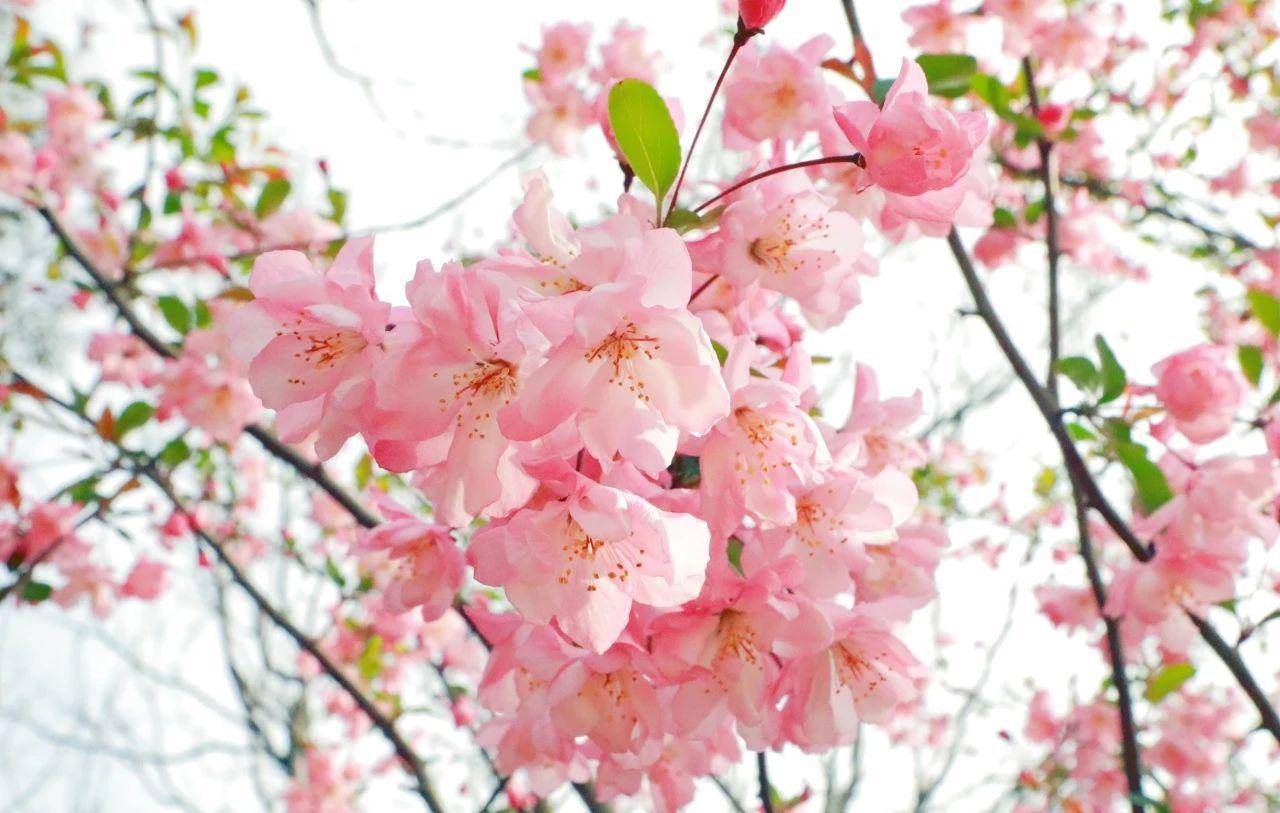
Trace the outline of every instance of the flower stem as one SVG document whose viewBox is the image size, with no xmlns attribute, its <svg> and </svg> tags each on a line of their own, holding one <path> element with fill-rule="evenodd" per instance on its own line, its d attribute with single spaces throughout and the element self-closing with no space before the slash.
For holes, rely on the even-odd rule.
<svg viewBox="0 0 1280 813">
<path fill-rule="evenodd" d="M 865 168 L 866 163 L 864 158 L 858 152 L 851 155 L 833 156 L 808 160 L 787 164 L 769 169 L 751 176 L 729 187 L 694 209 L 694 213 L 699 213 L 713 204 L 734 192 L 754 182 L 786 171 L 814 166 L 843 163 L 850 163 Z"/>
</svg>

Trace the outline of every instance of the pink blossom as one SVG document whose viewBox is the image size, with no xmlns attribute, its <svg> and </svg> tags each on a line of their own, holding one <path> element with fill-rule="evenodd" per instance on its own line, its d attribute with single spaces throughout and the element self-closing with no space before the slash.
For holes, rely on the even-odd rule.
<svg viewBox="0 0 1280 813">
<path fill-rule="evenodd" d="M 1024 242 L 1015 229 L 996 227 L 988 230 L 974 245 L 972 251 L 975 258 L 989 268 L 997 268 L 1012 262 L 1016 257 L 1018 247 Z"/>
<path fill-rule="evenodd" d="M 60 152 L 77 152 L 87 145 L 90 136 L 89 129 L 101 120 L 104 111 L 101 105 L 87 88 L 76 84 L 67 87 L 48 91 L 45 96 L 47 108 L 47 124 L 51 141 Z"/>
<path fill-rule="evenodd" d="M 722 276 L 740 287 L 754 283 L 789 296 L 800 304 L 810 322 L 821 328 L 837 324 L 861 299 L 857 277 L 874 274 L 876 261 L 862 251 L 862 233 L 854 217 L 832 209 L 831 203 L 819 194 L 802 174 L 785 173 L 749 186 L 725 211 L 720 222 L 724 261 Z"/>
<path fill-rule="evenodd" d="M 283 800 L 287 813 L 349 813 L 354 809 L 358 793 L 356 785 L 361 773 L 353 766 L 340 767 L 331 753 L 314 748 L 307 748 L 300 771 L 291 780 L 284 793 Z"/>
<path fill-rule="evenodd" d="M 868 179 L 889 192 L 907 196 L 915 196 L 953 186 L 967 171 L 975 151 L 985 138 L 987 127 L 985 115 L 977 112 L 954 115 L 944 107 L 930 101 L 923 71 L 914 61 L 904 60 L 901 72 L 887 95 L 882 108 L 869 101 L 856 101 L 836 109 L 836 120 L 844 134 L 865 159 Z"/>
<path fill-rule="evenodd" d="M 573 74 L 585 68 L 592 27 L 588 24 L 574 24 L 563 22 L 543 29 L 543 38 L 542 43 L 535 53 L 541 83 L 554 85 L 563 84 Z"/>
<path fill-rule="evenodd" d="M 851 573 L 859 568 L 864 560 L 864 544 L 893 544 L 894 528 L 905 520 L 916 507 L 917 489 L 908 477 L 895 469 L 886 469 L 871 479 L 855 473 L 838 475 L 796 496 L 797 520 L 792 526 L 767 533 L 784 551 L 797 557 L 804 571 L 804 587 L 815 597 L 831 596 L 849 591 L 853 584 Z"/>
<path fill-rule="evenodd" d="M 88 357 L 100 365 L 102 379 L 132 385 L 149 385 L 162 367 L 162 360 L 144 343 L 131 333 L 96 333 L 90 340 L 87 350 Z"/>
<path fill-rule="evenodd" d="M 725 536 L 740 524 L 745 514 L 765 528 L 791 525 L 796 521 L 796 497 L 800 492 L 821 482 L 821 471 L 830 461 L 830 453 L 813 420 L 799 407 L 799 392 L 787 383 L 749 376 L 749 353 L 742 345 L 735 347 L 726 365 L 726 378 L 734 388 L 730 415 L 718 423 L 706 440 L 700 457 L 703 490 L 716 497 L 704 510 L 716 536 Z"/>
<path fill-rule="evenodd" d="M 156 599 L 165 590 L 167 582 L 167 566 L 163 563 L 142 556 L 135 564 L 124 582 L 119 589 L 119 595 L 149 601 Z"/>
<path fill-rule="evenodd" d="M 1193 443 L 1206 443 L 1224 435 L 1229 429 L 1246 390 L 1242 377 L 1227 364 L 1227 348 L 1205 344 L 1183 351 L 1166 358 L 1152 368 L 1158 379 L 1155 392 L 1178 430 Z"/>
<path fill-rule="evenodd" d="M 447 526 L 428 523 L 401 509 L 395 509 L 387 521 L 362 535 L 355 549 L 360 553 L 386 556 L 393 570 L 382 584 L 382 603 L 391 613 L 403 613 L 420 606 L 423 620 L 433 621 L 448 611 L 462 585 L 465 573 L 464 557 Z"/>
<path fill-rule="evenodd" d="M 489 525 L 476 535 L 467 554 L 479 582 L 504 587 L 509 600 L 530 620 L 544 624 L 554 620 L 570 638 L 602 653 L 618 639 L 628 621 L 633 602 L 654 607 L 673 607 L 698 595 L 708 556 L 709 536 L 705 523 L 691 516 L 664 512 L 629 492 L 583 482 L 567 498 L 518 512 L 508 520 Z"/>
<path fill-rule="evenodd" d="M 748 149 L 763 141 L 798 142 L 829 113 L 830 91 L 821 73 L 820 64 L 833 43 L 829 37 L 819 36 L 807 42 L 794 51 L 775 45 L 765 50 L 752 46 L 743 49 L 737 58 L 723 90 L 725 101 L 725 143 L 732 148 Z"/>
<path fill-rule="evenodd" d="M 610 40 L 600 46 L 601 67 L 592 71 L 592 78 L 604 86 L 615 80 L 635 78 L 653 85 L 658 75 L 666 66 L 660 55 L 647 49 L 647 34 L 644 28 L 630 25 L 621 20 L 613 29 Z"/>
<path fill-rule="evenodd" d="M 534 110 L 526 127 L 526 135 L 531 141 L 547 143 L 556 154 L 569 155 L 576 146 L 580 135 L 594 120 L 592 106 L 580 90 L 570 85 L 561 85 L 527 79 L 524 86 L 526 95 Z"/>
<path fill-rule="evenodd" d="M 36 176 L 35 153 L 28 138 L 21 133 L 13 130 L 2 130 L 0 134 L 0 192 L 10 195 L 17 196 L 24 194 L 34 182 Z"/>
<path fill-rule="evenodd" d="M 924 674 L 923 667 L 889 629 L 884 619 L 873 609 L 855 609 L 837 623 L 833 643 L 818 654 L 796 658 L 788 663 L 780 682 L 779 694 L 785 698 L 782 714 L 783 731 L 789 739 L 807 751 L 819 751 L 850 743 L 857 734 L 859 722 L 882 723 L 889 719 L 896 709 L 918 697 Z"/>
<path fill-rule="evenodd" d="M 951 8 L 951 0 L 940 0 L 936 2 L 912 6 L 902 13 L 903 20 L 913 29 L 907 43 L 927 53 L 951 53 L 964 51 L 966 42 L 966 19 L 962 14 Z"/>
<path fill-rule="evenodd" d="M 331 456 L 358 427 L 358 407 L 350 402 L 357 399 L 363 387 L 370 387 L 369 374 L 381 351 L 391 307 L 377 299 L 373 289 L 372 238 L 349 240 L 327 270 L 317 270 L 302 252 L 293 251 L 268 252 L 257 259 L 248 285 L 256 298 L 233 314 L 230 329 L 233 353 L 249 365 L 248 378 L 265 407 L 276 409 L 282 437 L 289 442 L 301 441 L 313 432 L 319 432 L 317 451 L 322 458 Z"/>
<path fill-rule="evenodd" d="M 618 455 L 653 476 L 669 465 L 681 435 L 703 436 L 728 410 L 728 396 L 710 340 L 698 322 L 685 308 L 689 295 L 691 268 L 687 250 L 674 230 L 653 230 L 627 246 L 623 272 L 630 280 L 599 286 L 571 301 L 571 333 L 550 352 L 545 363 L 531 375 L 522 391 L 499 418 L 505 436 L 529 441 L 543 436 L 570 419 L 591 455 L 605 464 Z"/>
<path fill-rule="evenodd" d="M 438 274 L 428 261 L 421 264 L 406 290 L 416 322 L 402 324 L 393 333 L 387 362 L 377 376 L 378 403 L 391 415 L 376 432 L 370 446 L 381 463 L 394 470 L 422 469 L 422 484 L 443 521 L 461 525 L 484 513 L 504 514 L 524 503 L 532 493 L 535 482 L 522 471 L 517 460 L 517 445 L 499 430 L 498 414 L 517 396 L 546 343 L 514 301 L 514 285 L 493 273 L 450 264 Z"/>
<path fill-rule="evenodd" d="M 77 244 L 101 272 L 111 281 L 123 280 L 130 248 L 129 236 L 122 225 L 112 219 L 104 217 L 96 229 L 76 229 L 75 236 Z"/>
</svg>

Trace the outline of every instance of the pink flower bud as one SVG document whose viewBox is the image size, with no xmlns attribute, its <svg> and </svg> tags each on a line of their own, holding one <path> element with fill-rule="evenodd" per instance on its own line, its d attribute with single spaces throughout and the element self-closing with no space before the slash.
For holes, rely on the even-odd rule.
<svg viewBox="0 0 1280 813">
<path fill-rule="evenodd" d="M 740 0 L 739 7 L 739 15 L 747 29 L 761 29 L 779 15 L 785 4 L 785 0 Z"/>
</svg>

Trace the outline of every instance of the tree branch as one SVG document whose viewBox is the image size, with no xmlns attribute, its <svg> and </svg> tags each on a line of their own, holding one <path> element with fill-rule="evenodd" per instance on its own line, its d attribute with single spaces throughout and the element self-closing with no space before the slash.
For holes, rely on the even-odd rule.
<svg viewBox="0 0 1280 813">
<path fill-rule="evenodd" d="M 774 813 L 773 800 L 773 793 L 768 774 L 766 753 L 762 750 L 756 754 L 758 780 L 759 786 L 759 797 L 764 813 Z"/>
<path fill-rule="evenodd" d="M 1039 157 L 1039 173 L 1044 189 L 1044 211 L 1046 220 L 1047 289 L 1048 342 L 1049 358 L 1045 380 L 1049 396 L 1056 402 L 1058 397 L 1057 378 L 1057 365 L 1060 349 L 1059 292 L 1059 269 L 1060 253 L 1058 239 L 1058 215 L 1056 205 L 1057 179 L 1052 142 L 1044 137 L 1038 137 L 1037 142 Z M 1022 72 L 1028 92 L 1031 110 L 1035 116 L 1039 116 L 1041 108 L 1030 56 L 1022 58 Z"/>
<path fill-rule="evenodd" d="M 1141 780 L 1142 774 L 1132 700 L 1126 670 L 1120 628 L 1121 621 L 1105 615 L 1106 593 L 1093 548 L 1087 514 L 1088 508 L 1080 490 L 1073 478 L 1072 489 L 1080 552 L 1086 568 L 1087 577 L 1100 615 L 1103 621 L 1113 683 L 1117 689 L 1122 745 L 1122 762 L 1133 813 L 1142 813 L 1145 809 Z"/>
</svg>

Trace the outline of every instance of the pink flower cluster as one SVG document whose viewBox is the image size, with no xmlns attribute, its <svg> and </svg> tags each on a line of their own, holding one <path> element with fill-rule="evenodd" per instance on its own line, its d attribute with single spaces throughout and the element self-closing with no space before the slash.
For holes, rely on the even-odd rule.
<svg viewBox="0 0 1280 813">
<path fill-rule="evenodd" d="M 583 132 L 594 124 L 600 124 L 608 139 L 607 112 L 608 91 L 619 79 L 634 78 L 653 84 L 666 66 L 661 56 L 647 47 L 645 29 L 620 22 L 613 30 L 610 39 L 599 46 L 597 63 L 589 65 L 591 29 L 587 24 L 558 23 L 543 30 L 543 42 L 533 52 L 537 66 L 525 73 L 524 90 L 533 110 L 525 129 L 529 140 L 548 144 L 557 154 L 568 154 L 575 149 Z"/>
<path fill-rule="evenodd" d="M 756 749 L 791 743 L 815 751 L 850 742 L 860 722 L 884 723 L 919 693 L 924 673 L 894 629 L 929 600 L 943 535 L 932 527 L 907 524 L 917 500 L 908 472 L 920 454 L 905 432 L 919 410 L 917 398 L 880 400 L 872 372 L 862 367 L 852 413 L 842 429 L 820 419 L 799 323 L 780 310 L 782 293 L 798 299 L 813 322 L 834 325 L 858 301 L 856 277 L 869 271 L 858 228 L 801 173 L 746 189 L 727 207 L 721 227 L 695 240 L 650 224 L 650 207 L 627 195 L 604 221 L 575 228 L 554 206 L 544 177 L 531 174 L 514 220 L 520 243 L 469 265 L 421 263 L 406 289 L 407 307 L 391 308 L 374 292 L 371 244 L 352 240 L 325 269 L 292 252 L 265 253 L 249 281 L 255 298 L 229 316 L 229 332 L 258 396 L 277 412 L 286 438 L 314 437 L 322 457 L 359 433 L 380 465 L 411 476 L 433 508 L 429 521 L 384 503 L 389 522 L 361 536 L 356 549 L 378 586 L 379 613 L 420 609 L 425 620 L 441 618 L 465 583 L 465 560 L 479 583 L 501 588 L 514 613 L 467 609 L 494 648 L 479 691 L 489 717 L 481 732 L 505 774 L 523 768 L 538 793 L 595 771 L 602 796 L 636 793 L 646 778 L 657 806 L 669 810 L 689 800 L 694 780 L 737 755 L 735 732 Z M 694 291 L 718 276 L 715 292 Z"/>
</svg>

